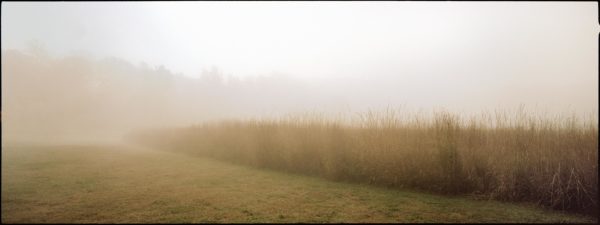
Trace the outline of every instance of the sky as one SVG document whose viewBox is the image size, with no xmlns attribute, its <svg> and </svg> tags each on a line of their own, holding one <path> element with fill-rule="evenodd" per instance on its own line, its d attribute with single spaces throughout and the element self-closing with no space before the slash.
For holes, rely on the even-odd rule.
<svg viewBox="0 0 600 225">
<path fill-rule="evenodd" d="M 405 104 L 420 106 L 459 106 L 465 108 L 490 108 L 526 104 L 559 109 L 571 107 L 577 110 L 589 111 L 598 109 L 598 11 L 596 2 L 71 2 L 2 2 L 2 49 L 25 49 L 33 41 L 40 43 L 53 55 L 83 54 L 95 57 L 118 57 L 136 64 L 143 62 L 156 66 L 163 65 L 171 71 L 191 77 L 198 77 L 202 71 L 215 66 L 225 73 L 241 78 L 265 74 L 281 74 L 305 81 L 348 99 L 348 103 Z"/>
</svg>

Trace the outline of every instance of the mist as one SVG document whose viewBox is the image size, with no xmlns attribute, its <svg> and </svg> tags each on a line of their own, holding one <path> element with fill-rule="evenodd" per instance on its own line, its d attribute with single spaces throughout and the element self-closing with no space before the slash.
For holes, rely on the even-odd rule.
<svg viewBox="0 0 600 225">
<path fill-rule="evenodd" d="M 1 16 L 1 206 L 1 223 L 271 223 L 482 223 L 598 223 L 598 9 L 594 2 L 233 2 L 1 2 Z"/>
<path fill-rule="evenodd" d="M 156 127 L 187 126 L 213 120 L 266 117 L 311 111 L 338 113 L 347 113 L 390 107 L 401 107 L 427 111 L 442 108 L 461 113 L 475 113 L 486 110 L 510 109 L 522 106 L 549 113 L 571 112 L 596 115 L 598 106 L 598 41 L 597 10 L 595 2 L 491 3 L 397 2 L 230 2 L 64 3 L 11 3 L 2 3 L 2 99 L 3 141 L 117 139 L 135 130 Z"/>
</svg>

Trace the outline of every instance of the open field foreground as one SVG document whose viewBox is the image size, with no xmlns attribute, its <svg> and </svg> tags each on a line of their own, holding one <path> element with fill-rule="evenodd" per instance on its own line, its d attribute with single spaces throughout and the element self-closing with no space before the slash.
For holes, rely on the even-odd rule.
<svg viewBox="0 0 600 225">
<path fill-rule="evenodd" d="M 543 222 L 547 223 L 562 222 L 595 223 L 598 218 L 542 209 L 531 204 L 514 204 L 482 200 L 474 200 L 467 197 L 448 197 L 355 184 L 329 181 L 321 178 L 297 175 L 236 165 L 205 158 L 129 146 L 114 145 L 74 146 L 2 146 L 2 223 L 119 223 L 232 222 Z"/>
</svg>

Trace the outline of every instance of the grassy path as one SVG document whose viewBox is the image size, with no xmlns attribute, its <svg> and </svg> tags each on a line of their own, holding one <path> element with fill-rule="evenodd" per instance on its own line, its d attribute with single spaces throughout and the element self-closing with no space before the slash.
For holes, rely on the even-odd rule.
<svg viewBox="0 0 600 225">
<path fill-rule="evenodd" d="M 595 218 L 544 210 L 528 205 L 503 203 L 492 201 L 477 201 L 459 197 L 453 198 L 360 185 L 327 181 L 322 179 L 240 166 L 203 158 L 190 157 L 173 153 L 131 147 L 129 146 L 90 146 L 2 147 L 2 223 L 40 223 L 139 223 L 202 222 L 547 222 L 596 222 Z"/>
</svg>

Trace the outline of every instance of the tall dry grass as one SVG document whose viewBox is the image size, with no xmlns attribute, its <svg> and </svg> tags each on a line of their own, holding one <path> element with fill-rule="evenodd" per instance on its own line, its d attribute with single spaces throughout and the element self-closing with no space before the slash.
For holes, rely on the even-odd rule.
<svg viewBox="0 0 600 225">
<path fill-rule="evenodd" d="M 443 111 L 430 114 L 416 113 L 402 113 L 395 110 L 371 111 L 350 116 L 331 117 L 316 113 L 272 119 L 236 120 L 207 123 L 190 127 L 148 131 L 135 135 L 136 140 L 145 144 L 172 150 L 205 156 L 256 166 L 320 176 L 338 180 L 355 181 L 397 187 L 411 188 L 449 194 L 472 194 L 498 200 L 535 202 L 555 209 L 570 210 L 588 213 L 598 210 L 598 124 L 595 117 L 583 118 L 575 116 L 552 116 L 530 113 L 522 108 L 515 112 L 499 111 L 466 117 Z"/>
</svg>

